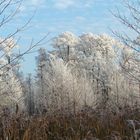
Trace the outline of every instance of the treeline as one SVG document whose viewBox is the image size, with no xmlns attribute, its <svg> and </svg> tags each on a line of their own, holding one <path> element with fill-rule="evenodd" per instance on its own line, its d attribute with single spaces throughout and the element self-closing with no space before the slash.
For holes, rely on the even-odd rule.
<svg viewBox="0 0 140 140">
<path fill-rule="evenodd" d="M 139 78 L 137 71 L 139 67 L 137 60 L 139 58 L 138 53 L 127 47 L 118 41 L 107 35 L 95 35 L 91 33 L 84 34 L 80 36 L 77 36 L 69 32 L 65 32 L 54 38 L 52 42 L 53 50 L 48 52 L 43 48 L 40 49 L 36 58 L 37 65 L 36 72 L 36 76 L 32 78 L 30 74 L 25 83 L 25 87 L 26 91 L 25 98 L 27 103 L 25 104 L 28 111 L 29 111 L 31 115 L 34 111 L 40 113 L 75 113 L 82 110 L 87 109 L 103 108 L 104 109 L 109 107 L 112 111 L 118 112 L 120 108 L 127 106 L 139 106 L 140 84 L 137 78 Z"/>
</svg>

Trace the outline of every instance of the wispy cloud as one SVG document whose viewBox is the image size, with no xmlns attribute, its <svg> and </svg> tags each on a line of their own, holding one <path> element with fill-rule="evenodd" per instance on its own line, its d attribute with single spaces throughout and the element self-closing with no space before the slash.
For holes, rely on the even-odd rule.
<svg viewBox="0 0 140 140">
<path fill-rule="evenodd" d="M 74 18 L 78 21 L 85 21 L 87 19 L 85 17 L 81 16 L 77 16 Z"/>
<path fill-rule="evenodd" d="M 44 7 L 46 0 L 24 0 L 20 8 L 21 11 L 24 11 L 30 9 L 30 10 L 42 7 Z"/>
<path fill-rule="evenodd" d="M 45 2 L 45 0 L 29 0 L 31 1 L 30 5 L 34 6 L 38 6 L 44 4 Z"/>
<path fill-rule="evenodd" d="M 54 3 L 54 7 L 58 9 L 65 9 L 75 5 L 76 2 L 73 0 L 55 0 Z"/>
<path fill-rule="evenodd" d="M 60 10 L 64 10 L 71 7 L 74 8 L 87 8 L 88 6 L 88 8 L 92 6 L 93 6 L 95 0 L 53 0 L 54 7 Z"/>
</svg>

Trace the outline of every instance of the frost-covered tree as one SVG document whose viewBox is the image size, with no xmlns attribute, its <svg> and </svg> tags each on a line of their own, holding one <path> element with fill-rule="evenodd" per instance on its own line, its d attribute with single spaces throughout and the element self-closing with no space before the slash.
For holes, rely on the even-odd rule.
<svg viewBox="0 0 140 140">
<path fill-rule="evenodd" d="M 38 96 L 37 97 L 37 99 L 39 99 L 45 108 L 46 107 L 48 112 L 60 111 L 64 112 L 67 111 L 72 112 L 70 111 L 75 112 L 85 105 L 85 97 L 86 97 L 86 103 L 87 105 L 91 105 L 92 104 L 94 99 L 92 101 L 91 98 L 93 98 L 91 86 L 89 82 L 87 81 L 86 77 L 80 77 L 79 79 L 73 75 L 73 74 L 69 66 L 61 59 L 51 54 L 48 54 L 49 58 L 47 62 L 46 60 L 46 71 L 43 76 L 44 78 L 44 85 L 46 88 L 44 93 L 43 100 L 39 93 L 37 91 Z M 88 93 L 87 98 L 86 95 L 86 93 Z"/>
<path fill-rule="evenodd" d="M 64 32 L 64 33 L 59 35 L 59 36 L 54 38 L 53 41 L 53 43 L 52 44 L 55 49 L 59 51 L 55 51 L 56 54 L 54 55 L 57 55 L 65 61 L 69 61 L 71 59 L 72 55 L 74 55 L 73 49 L 75 49 L 75 48 L 79 42 L 79 38 L 77 36 L 70 32 Z"/>
<path fill-rule="evenodd" d="M 36 81 L 35 85 L 36 83 L 35 90 L 35 99 L 37 104 L 36 105 L 37 110 L 39 109 L 41 113 L 46 105 L 44 107 L 44 103 L 48 101 L 46 100 L 47 96 L 47 89 L 45 76 L 47 69 L 46 70 L 47 64 L 47 62 L 48 58 L 46 57 L 48 57 L 45 49 L 44 48 L 40 48 L 38 52 L 39 54 L 36 58 L 37 66 L 37 70 L 36 70 L 37 72 Z"/>
<path fill-rule="evenodd" d="M 30 52 L 31 50 L 37 46 L 40 46 L 45 37 L 40 40 L 36 42 L 33 40 L 32 40 L 30 45 L 24 52 L 20 52 L 19 50 L 20 49 L 16 49 L 17 45 L 17 43 L 19 40 L 18 33 L 24 30 L 30 22 L 31 20 L 30 18 L 26 23 L 20 26 L 16 25 L 19 26 L 11 31 L 12 32 L 5 33 L 5 35 L 0 37 L 0 97 L 1 95 L 0 101 L 0 105 L 1 109 L 3 106 L 8 106 L 11 108 L 13 108 L 14 104 L 16 104 L 17 108 L 23 108 L 24 104 L 23 97 L 23 88 L 22 81 L 19 77 L 18 72 L 19 68 L 19 64 L 22 57 Z M 23 0 L 4 0 L 0 1 L 0 28 L 2 32 L 5 30 L 9 31 L 8 30 L 8 26 L 11 23 L 15 22 L 15 18 L 18 13 L 20 12 L 20 8 L 22 1 Z M 14 53 L 12 52 L 18 52 L 20 53 Z"/>
<path fill-rule="evenodd" d="M 92 82 L 94 95 L 102 92 L 103 95 L 108 96 L 109 93 L 111 89 L 111 79 L 114 72 L 116 70 L 115 67 L 117 67 L 117 48 L 120 47 L 120 44 L 112 38 L 106 35 L 95 35 L 91 33 L 85 34 L 79 37 L 72 35 L 68 32 L 67 32 L 60 35 L 54 40 L 55 44 L 55 49 L 57 45 L 58 46 L 65 46 L 67 42 L 70 42 L 70 39 L 72 39 L 72 45 L 69 44 L 69 53 L 69 61 L 65 61 L 61 56 L 62 51 L 58 49 L 52 52 L 52 53 L 57 55 L 58 57 L 63 59 L 71 68 L 77 77 L 78 78 L 86 74 L 86 75 Z M 110 67 L 112 68 L 110 72 Z M 60 39 L 61 41 L 61 45 L 60 44 Z M 63 35 L 63 40 L 62 38 Z"/>
<path fill-rule="evenodd" d="M 98 107 L 98 106 L 103 107 L 112 106 L 112 109 L 121 107 L 127 104 L 132 105 L 139 101 L 135 98 L 138 94 L 137 86 L 133 85 L 127 77 L 122 67 L 123 66 L 127 67 L 126 59 L 133 55 L 134 59 L 134 52 L 127 49 L 125 45 L 111 37 L 105 34 L 101 35 L 95 35 L 91 33 L 84 34 L 79 37 L 69 32 L 65 32 L 53 39 L 53 45 L 54 49 L 46 54 L 47 58 L 43 59 L 38 64 L 43 64 L 44 67 L 42 72 L 40 68 L 37 73 L 41 73 L 43 80 L 39 80 L 40 84 L 37 84 L 38 92 L 42 93 L 42 84 L 43 86 L 43 97 L 40 96 L 41 94 L 37 94 L 38 98 L 35 99 L 41 99 L 40 101 L 49 113 L 50 112 L 61 110 L 63 112 L 67 111 L 74 112 L 82 109 L 86 106 L 93 108 Z M 44 56 L 41 52 L 38 57 L 38 60 Z"/>
<path fill-rule="evenodd" d="M 11 39 L 7 39 L 6 42 L 3 38 L 3 43 L 0 44 L 1 53 L 5 55 L 1 55 L 0 62 L 1 60 L 0 69 L 0 93 L 1 99 L 0 103 L 1 107 L 6 106 L 10 106 L 16 104 L 20 106 L 21 107 L 23 107 L 23 100 L 22 96 L 23 96 L 22 90 L 22 86 L 20 80 L 17 75 L 16 72 L 19 65 L 18 60 L 16 64 L 16 62 L 11 62 L 12 56 L 13 56 L 12 49 L 14 47 L 16 47 L 16 45 L 13 39 L 9 38 Z M 2 38 L 1 41 L 2 43 Z"/>
</svg>

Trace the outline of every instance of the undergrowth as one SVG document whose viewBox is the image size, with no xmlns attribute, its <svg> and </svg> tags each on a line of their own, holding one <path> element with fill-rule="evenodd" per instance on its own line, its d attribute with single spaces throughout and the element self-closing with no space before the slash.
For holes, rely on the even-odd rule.
<svg viewBox="0 0 140 140">
<path fill-rule="evenodd" d="M 67 113 L 59 111 L 57 113 L 49 114 L 37 115 L 29 116 L 23 113 L 11 114 L 4 113 L 1 115 L 0 122 L 0 140 L 139 140 L 140 138 L 140 112 L 139 108 L 124 107 L 123 109 L 120 108 L 118 112 L 113 111 L 106 108 L 106 109 L 87 110 L 83 110 L 74 114 L 75 113 Z"/>
</svg>

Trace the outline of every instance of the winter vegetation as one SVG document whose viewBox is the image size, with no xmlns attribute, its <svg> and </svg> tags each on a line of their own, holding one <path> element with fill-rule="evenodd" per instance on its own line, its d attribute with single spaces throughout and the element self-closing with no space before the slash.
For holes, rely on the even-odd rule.
<svg viewBox="0 0 140 140">
<path fill-rule="evenodd" d="M 135 37 L 128 36 L 124 33 L 119 33 L 113 29 L 112 35 L 102 34 L 85 33 L 78 35 L 68 31 L 62 33 L 51 39 L 51 45 L 52 49 L 49 50 L 41 46 L 46 38 L 46 36 L 35 42 L 32 40 L 29 47 L 23 52 L 17 53 L 19 48 L 17 39 L 18 33 L 28 26 L 30 20 L 14 32 L 9 34 L 7 37 L 0 38 L 0 123 L 0 140 L 83 140 L 140 140 L 140 11 L 138 5 L 140 6 L 140 1 L 138 0 L 137 5 L 130 2 L 132 1 L 126 1 L 124 6 L 129 10 L 131 17 L 128 18 L 119 12 L 117 13 L 113 13 L 114 16 L 134 33 Z M 22 1 L 10 0 L 2 0 L 0 3 L 0 28 L 6 25 L 6 23 L 11 21 L 18 12 L 18 8 L 20 7 Z M 36 63 L 36 70 L 35 74 L 30 74 L 25 76 L 21 74 L 20 67 L 21 59 L 28 54 L 29 56 L 33 49 L 39 47 L 38 54 L 35 59 Z M 5 14 L 5 10 L 10 9 L 12 5 L 16 10 L 10 13 L 9 15 Z"/>
<path fill-rule="evenodd" d="M 41 48 L 39 51 L 39 55 L 37 58 L 37 78 L 35 83 L 36 85 L 36 92 L 34 96 L 37 104 L 47 109 L 46 111 L 52 113 L 61 111 L 63 112 L 71 112 L 75 113 L 81 111 L 84 107 L 88 107 L 94 109 L 99 106 L 105 109 L 107 106 L 116 111 L 121 107 L 128 105 L 134 106 L 139 104 L 139 82 L 133 76 L 128 78 L 128 74 L 124 71 L 123 67 L 127 67 L 129 63 L 129 69 L 132 67 L 131 62 L 136 59 L 139 55 L 132 50 L 128 48 L 124 45 L 111 37 L 107 35 L 95 35 L 91 33 L 84 34 L 78 37 L 70 32 L 66 32 L 53 39 L 53 44 L 54 50 L 46 53 L 45 49 Z M 131 69 L 130 72 L 134 72 Z M 41 107 L 36 106 L 37 108 Z"/>
</svg>

